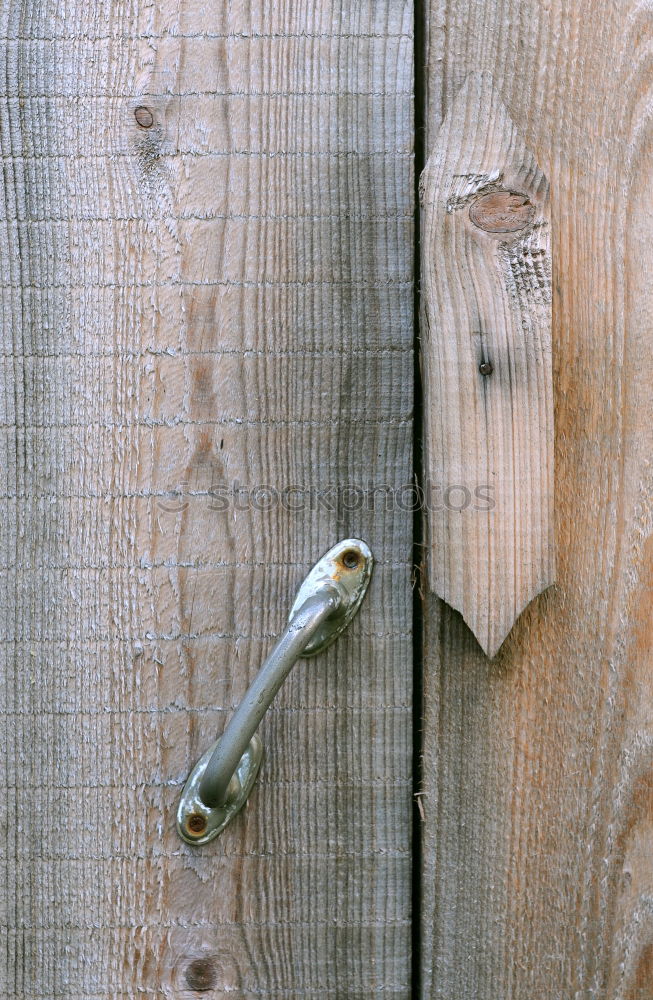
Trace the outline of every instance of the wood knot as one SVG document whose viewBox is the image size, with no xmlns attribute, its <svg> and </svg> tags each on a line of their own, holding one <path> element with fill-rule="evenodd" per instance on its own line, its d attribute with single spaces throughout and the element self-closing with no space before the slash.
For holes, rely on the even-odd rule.
<svg viewBox="0 0 653 1000">
<path fill-rule="evenodd" d="M 215 960 L 209 956 L 195 959 L 189 963 L 185 971 L 185 977 L 188 988 L 194 991 L 201 992 L 209 991 L 215 987 L 217 982 L 217 966 Z"/>
<path fill-rule="evenodd" d="M 482 230 L 492 233 L 500 233 L 515 232 L 523 229 L 530 225 L 534 217 L 535 207 L 525 195 L 519 193 L 504 191 L 497 191 L 485 195 L 474 201 L 469 210 L 469 216 L 472 223 Z"/>
<path fill-rule="evenodd" d="M 147 106 L 138 106 L 134 111 L 134 116 L 136 121 L 141 128 L 149 129 L 154 123 L 154 117 L 152 112 Z"/>
</svg>

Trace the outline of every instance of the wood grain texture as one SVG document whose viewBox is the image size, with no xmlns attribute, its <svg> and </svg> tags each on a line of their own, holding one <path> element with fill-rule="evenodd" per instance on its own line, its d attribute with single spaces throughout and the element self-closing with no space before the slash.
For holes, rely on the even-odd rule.
<svg viewBox="0 0 653 1000">
<path fill-rule="evenodd" d="M 412 432 L 413 232 L 412 8 L 410 3 L 257 2 L 17 2 L 1 12 L 0 136 L 2 157 L 3 449 L 5 515 L 0 530 L 8 597 L 2 602 L 4 816 L 0 993 L 9 1000 L 106 1000 L 207 995 L 218 1000 L 408 997 L 410 957 L 411 645 L 411 514 L 342 491 L 398 488 L 410 481 Z M 365 537 L 377 557 L 377 571 L 357 622 L 327 655 L 296 668 L 262 726 L 268 756 L 248 808 L 217 842 L 200 850 L 183 845 L 173 828 L 177 798 L 191 766 L 220 730 L 285 621 L 297 585 L 322 551 L 347 534 Z"/>
<path fill-rule="evenodd" d="M 553 308 L 557 565 L 557 583 L 526 609 L 493 662 L 482 655 L 459 615 L 434 597 L 426 601 L 423 998 L 454 1000 L 649 1000 L 653 995 L 653 868 L 651 851 L 653 828 L 653 627 L 651 622 L 653 558 L 653 422 L 650 248 L 653 237 L 653 10 L 639 1 L 434 0 L 429 4 L 425 58 L 427 152 L 433 148 L 443 119 L 470 72 L 490 72 L 512 121 L 550 181 L 553 243 Z"/>
<path fill-rule="evenodd" d="M 420 180 L 422 220 L 421 259 L 421 322 L 424 377 L 429 578 L 431 589 L 461 613 L 487 655 L 494 656 L 523 608 L 554 580 L 553 495 L 553 414 L 551 338 L 551 270 L 548 183 L 511 122 L 489 75 L 470 74 L 448 111 Z"/>
</svg>

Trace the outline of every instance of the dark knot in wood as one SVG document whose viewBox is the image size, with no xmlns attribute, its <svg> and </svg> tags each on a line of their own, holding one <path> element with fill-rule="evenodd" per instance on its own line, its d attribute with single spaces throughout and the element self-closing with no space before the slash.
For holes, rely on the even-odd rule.
<svg viewBox="0 0 653 1000">
<path fill-rule="evenodd" d="M 137 124 L 143 128 L 150 128 L 154 122 L 154 117 L 150 109 L 145 106 L 140 106 L 135 109 L 134 114 Z"/>
<path fill-rule="evenodd" d="M 484 195 L 472 203 L 469 210 L 469 216 L 472 223 L 482 230 L 492 233 L 500 233 L 515 232 L 525 228 L 532 222 L 535 210 L 534 206 L 525 195 L 513 192 L 499 191 Z"/>
<path fill-rule="evenodd" d="M 196 958 L 190 962 L 185 972 L 186 983 L 189 989 L 200 992 L 211 990 L 216 986 L 217 980 L 217 968 L 215 960 L 210 957 Z"/>
</svg>

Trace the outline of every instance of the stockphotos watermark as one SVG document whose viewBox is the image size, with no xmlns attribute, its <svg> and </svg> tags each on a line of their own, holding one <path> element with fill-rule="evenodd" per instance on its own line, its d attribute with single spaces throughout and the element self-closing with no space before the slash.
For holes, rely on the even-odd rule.
<svg viewBox="0 0 653 1000">
<path fill-rule="evenodd" d="M 458 513 L 491 511 L 495 508 L 494 490 L 491 484 L 448 483 L 442 484 L 427 481 L 424 485 L 411 483 L 395 486 L 368 481 L 366 485 L 350 483 L 317 487 L 294 484 L 281 486 L 268 484 L 242 485 L 237 479 L 230 484 L 212 483 L 208 490 L 191 489 L 189 483 L 182 481 L 174 488 L 159 496 L 157 505 L 163 512 L 176 514 L 187 510 L 192 500 L 205 499 L 208 510 L 219 513 L 234 511 L 251 511 L 268 512 L 279 509 L 294 514 L 316 511 L 333 513 L 341 517 L 356 512 L 431 512 L 446 511 Z"/>
</svg>

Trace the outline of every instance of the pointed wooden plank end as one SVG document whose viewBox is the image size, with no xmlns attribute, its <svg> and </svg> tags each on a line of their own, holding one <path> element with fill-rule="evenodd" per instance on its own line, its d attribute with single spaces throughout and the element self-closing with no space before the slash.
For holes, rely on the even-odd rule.
<svg viewBox="0 0 653 1000">
<path fill-rule="evenodd" d="M 421 328 L 425 384 L 426 478 L 429 527 L 429 580 L 431 589 L 461 613 L 488 656 L 494 656 L 526 605 L 555 580 L 555 561 L 553 528 L 553 408 L 551 332 L 551 270 L 549 192 L 547 179 L 514 126 L 488 74 L 468 76 L 445 119 L 421 179 L 422 231 L 422 297 Z"/>
</svg>

